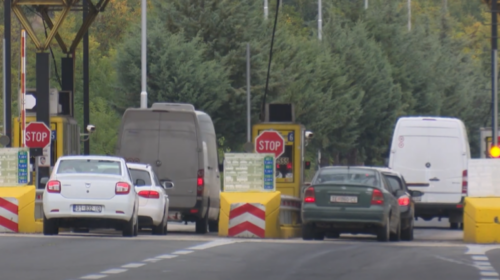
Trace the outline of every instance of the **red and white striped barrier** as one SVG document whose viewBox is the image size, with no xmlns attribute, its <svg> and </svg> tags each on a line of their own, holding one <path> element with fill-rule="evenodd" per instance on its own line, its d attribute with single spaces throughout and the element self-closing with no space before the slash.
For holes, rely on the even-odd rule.
<svg viewBox="0 0 500 280">
<path fill-rule="evenodd" d="M 233 237 L 250 237 L 265 238 L 265 209 L 264 205 L 257 203 L 235 203 L 231 205 L 229 216 L 229 223 L 228 236 Z"/>
<path fill-rule="evenodd" d="M 15 198 L 4 198 L 0 197 L 0 232 L 13 232 L 17 233 L 19 231 L 18 222 L 18 200 Z"/>
</svg>

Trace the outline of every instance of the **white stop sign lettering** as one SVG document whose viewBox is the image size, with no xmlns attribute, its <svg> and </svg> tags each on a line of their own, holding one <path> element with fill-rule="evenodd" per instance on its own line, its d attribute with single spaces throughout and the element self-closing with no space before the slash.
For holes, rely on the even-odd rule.
<svg viewBox="0 0 500 280">
<path fill-rule="evenodd" d="M 38 143 L 43 142 L 47 139 L 48 135 L 48 133 L 44 132 L 26 132 L 26 141 L 38 142 Z"/>
<path fill-rule="evenodd" d="M 266 140 L 262 140 L 260 141 L 259 142 L 259 148 L 260 150 L 273 151 L 277 151 L 281 146 L 281 145 L 280 141 L 272 141 Z"/>
</svg>

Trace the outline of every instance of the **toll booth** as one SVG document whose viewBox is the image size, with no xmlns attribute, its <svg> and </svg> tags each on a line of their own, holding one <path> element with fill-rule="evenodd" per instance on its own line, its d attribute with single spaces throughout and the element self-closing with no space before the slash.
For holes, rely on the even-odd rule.
<svg viewBox="0 0 500 280">
<path fill-rule="evenodd" d="M 76 155 L 80 154 L 80 129 L 78 123 L 74 118 L 73 103 L 73 96 L 71 91 L 59 91 L 54 88 L 50 90 L 50 118 L 51 140 L 50 148 L 47 152 L 50 157 L 50 167 L 53 167 L 58 158 L 64 155 Z M 26 113 L 26 125 L 36 121 L 36 89 L 27 89 L 26 96 L 31 95 L 29 98 L 35 103 L 34 106 L 27 106 Z M 21 147 L 21 125 L 20 118 L 16 117 L 13 121 L 12 143 L 12 147 Z M 30 149 L 30 166 L 35 167 L 35 149 Z M 31 169 L 33 182 L 35 182 L 35 172 Z"/>
<path fill-rule="evenodd" d="M 284 153 L 276 159 L 276 189 L 284 195 L 300 198 L 300 193 L 305 180 L 304 170 L 310 168 L 310 163 L 305 161 L 305 157 L 306 129 L 304 125 L 295 123 L 293 104 L 285 104 L 276 103 L 272 104 L 266 104 L 266 117 L 264 122 L 253 125 L 252 132 L 252 143 L 254 148 L 256 144 L 255 140 L 258 135 L 267 130 L 273 130 L 279 132 L 285 140 Z"/>
<path fill-rule="evenodd" d="M 490 152 L 492 145 L 492 131 L 491 127 L 483 127 L 485 128 L 480 128 L 480 149 L 481 153 L 480 154 L 480 158 L 491 158 L 490 153 Z M 500 135 L 499 137 L 499 144 L 500 142 Z"/>
</svg>

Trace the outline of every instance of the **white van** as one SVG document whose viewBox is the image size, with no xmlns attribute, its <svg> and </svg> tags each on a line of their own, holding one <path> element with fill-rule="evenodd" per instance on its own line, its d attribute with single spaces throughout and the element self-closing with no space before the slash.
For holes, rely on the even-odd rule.
<svg viewBox="0 0 500 280">
<path fill-rule="evenodd" d="M 434 218 L 449 218 L 451 228 L 458 228 L 459 224 L 463 224 L 463 200 L 467 193 L 467 168 L 470 157 L 470 148 L 466 128 L 461 120 L 454 118 L 432 117 L 402 117 L 397 121 L 392 140 L 389 162 L 389 168 L 400 172 L 404 177 L 409 189 L 420 191 L 424 193 L 415 206 L 415 216 L 428 221 Z"/>
<path fill-rule="evenodd" d="M 154 103 L 151 108 L 144 109 L 134 108 L 127 109 L 123 115 L 117 143 L 116 155 L 123 157 L 128 162 L 148 163 L 152 166 L 161 183 L 173 181 L 173 185 L 167 184 L 167 193 L 170 199 L 169 220 L 196 222 L 196 233 L 204 233 L 211 231 L 218 231 L 218 223 L 220 204 L 221 181 L 215 129 L 210 116 L 203 112 L 195 110 L 194 106 L 190 104 L 172 103 Z"/>
</svg>

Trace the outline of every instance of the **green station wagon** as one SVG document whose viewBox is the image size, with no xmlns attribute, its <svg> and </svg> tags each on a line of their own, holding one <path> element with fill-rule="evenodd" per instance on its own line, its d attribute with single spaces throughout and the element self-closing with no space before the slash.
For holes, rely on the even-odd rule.
<svg viewBox="0 0 500 280">
<path fill-rule="evenodd" d="M 360 234 L 375 234 L 379 241 L 400 240 L 401 234 L 400 212 L 398 200 L 391 191 L 390 186 L 380 171 L 372 168 L 340 166 L 330 166 L 319 169 L 311 182 L 310 186 L 306 188 L 303 194 L 302 210 L 301 215 L 303 225 L 302 234 L 304 240 L 323 240 L 325 236 L 334 238 L 339 237 L 341 233 Z"/>
</svg>

